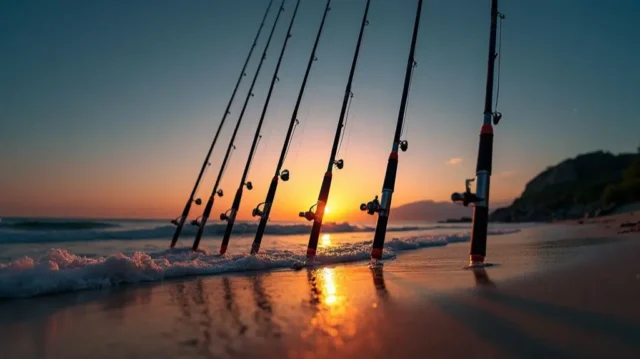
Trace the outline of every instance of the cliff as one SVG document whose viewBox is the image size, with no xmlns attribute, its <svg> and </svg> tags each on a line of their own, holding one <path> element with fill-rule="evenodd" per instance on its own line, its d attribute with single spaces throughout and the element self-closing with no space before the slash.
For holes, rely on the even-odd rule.
<svg viewBox="0 0 640 359">
<path fill-rule="evenodd" d="M 594 215 L 610 209 L 615 203 L 605 203 L 601 200 L 606 188 L 613 186 L 622 181 L 624 173 L 639 156 L 635 154 L 626 154 L 614 155 L 608 152 L 598 151 L 580 155 L 574 158 L 565 160 L 554 166 L 549 167 L 526 184 L 524 191 L 510 206 L 496 210 L 490 215 L 490 220 L 503 222 L 522 221 L 547 221 L 557 219 L 565 219 L 580 218 L 588 214 Z"/>
<path fill-rule="evenodd" d="M 439 221 L 451 218 L 458 218 L 471 215 L 472 207 L 466 207 L 450 202 L 437 202 L 429 200 L 423 200 L 402 205 L 391 209 L 391 214 L 394 220 L 403 220 L 408 221 L 413 220 L 417 221 L 418 220 Z"/>
</svg>

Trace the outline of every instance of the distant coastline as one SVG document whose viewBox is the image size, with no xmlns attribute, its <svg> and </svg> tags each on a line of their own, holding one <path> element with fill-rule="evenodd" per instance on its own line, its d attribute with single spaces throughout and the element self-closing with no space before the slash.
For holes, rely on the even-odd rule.
<svg viewBox="0 0 640 359">
<path fill-rule="evenodd" d="M 462 217 L 458 218 L 450 218 L 445 220 L 439 221 L 437 222 L 440 223 L 470 223 L 472 222 L 472 218 L 470 217 Z"/>
</svg>

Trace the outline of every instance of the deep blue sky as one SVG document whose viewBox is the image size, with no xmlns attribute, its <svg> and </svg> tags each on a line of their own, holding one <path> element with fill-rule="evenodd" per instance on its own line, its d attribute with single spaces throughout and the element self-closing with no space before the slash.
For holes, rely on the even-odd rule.
<svg viewBox="0 0 640 359">
<path fill-rule="evenodd" d="M 0 0 L 0 192 L 0 215 L 51 215 L 166 216 L 178 214 L 221 117 L 268 0 L 40 1 Z M 640 44 L 639 0 L 503 0 L 499 9 L 505 14 L 499 111 L 505 116 L 495 132 L 493 198 L 502 201 L 517 196 L 530 178 L 547 166 L 581 153 L 600 149 L 614 152 L 633 151 L 640 143 Z M 407 130 L 410 151 L 401 154 L 395 205 L 422 199 L 446 200 L 452 191 L 462 189 L 464 178 L 473 176 L 483 106 L 488 36 L 489 0 L 425 0 L 417 51 L 417 67 L 410 96 Z M 397 115 L 416 4 L 415 0 L 373 0 L 353 88 L 354 98 L 342 155 L 348 165 L 335 178 L 337 198 L 350 196 L 338 204 L 343 212 L 379 192 Z M 288 166 L 295 177 L 278 194 L 285 202 L 280 209 L 308 207 L 315 199 L 327 160 L 365 0 L 334 0 L 301 110 L 301 125 L 293 144 Z M 264 136 L 251 176 L 256 187 L 243 207 L 243 215 L 262 199 L 273 171 L 325 2 L 320 0 L 302 0 L 264 127 Z M 237 140 L 237 148 L 222 185 L 228 195 L 215 206 L 225 210 L 235 190 L 295 1 L 288 0 Z M 210 189 L 274 17 L 272 10 L 236 100 L 202 191 L 204 196 Z M 462 160 L 455 165 L 446 164 L 453 157 Z"/>
</svg>

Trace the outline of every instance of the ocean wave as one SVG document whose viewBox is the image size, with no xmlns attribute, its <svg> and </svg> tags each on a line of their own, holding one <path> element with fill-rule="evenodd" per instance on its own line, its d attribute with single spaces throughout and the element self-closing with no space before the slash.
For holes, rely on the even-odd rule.
<svg viewBox="0 0 640 359">
<path fill-rule="evenodd" d="M 36 222 L 32 225 L 26 225 L 27 230 L 23 230 L 26 222 L 18 222 L 10 224 L 3 224 L 0 228 L 0 243 L 31 243 L 68 242 L 98 240 L 144 240 L 166 238 L 170 238 L 176 229 L 173 225 L 157 226 L 152 228 L 122 229 L 108 227 L 120 227 L 115 224 L 96 222 L 68 222 L 54 223 Z M 310 224 L 272 224 L 266 227 L 265 234 L 272 235 L 293 235 L 309 233 L 311 228 Z M 323 223 L 323 233 L 368 232 L 373 232 L 375 228 L 366 226 L 354 225 L 347 222 L 341 223 Z M 400 232 L 419 230 L 448 229 L 465 229 L 469 227 L 434 225 L 436 226 L 407 226 L 391 227 L 389 231 Z M 233 229 L 233 235 L 253 235 L 257 229 L 257 223 L 249 222 L 237 222 Z M 213 223 L 206 226 L 204 234 L 208 236 L 219 236 L 223 234 L 227 223 Z M 190 225 L 185 225 L 180 237 L 194 237 L 198 228 Z M 104 230 L 96 230 L 102 225 Z"/>
<path fill-rule="evenodd" d="M 0 222 L 0 229 L 9 229 L 29 231 L 56 231 L 63 230 L 68 231 L 104 229 L 109 228 L 119 227 L 118 224 L 102 222 L 82 221 L 54 221 L 32 220 L 24 220 L 26 221 L 21 221 L 5 223 Z"/>
<path fill-rule="evenodd" d="M 288 268 L 302 264 L 306 261 L 304 253 L 278 249 L 268 249 L 256 255 L 242 254 L 225 255 L 221 256 L 204 250 L 193 252 L 187 248 L 176 248 L 156 253 L 135 252 L 129 255 L 121 253 L 105 257 L 92 257 L 76 255 L 64 249 L 51 249 L 38 259 L 27 256 L 5 263 L 0 262 L 0 298 L 28 297 L 56 293 L 116 286 L 121 284 L 158 281 L 173 278 L 197 275 L 208 275 L 235 272 L 259 271 Z M 435 246 L 439 246 L 470 240 L 468 235 L 431 236 L 426 235 L 403 238 L 393 238 L 385 244 L 383 259 L 395 258 L 397 252 Z M 370 257 L 371 241 L 320 248 L 313 264 L 320 265 L 368 260 Z M 516 233 L 517 229 L 490 231 L 491 235 Z"/>
</svg>

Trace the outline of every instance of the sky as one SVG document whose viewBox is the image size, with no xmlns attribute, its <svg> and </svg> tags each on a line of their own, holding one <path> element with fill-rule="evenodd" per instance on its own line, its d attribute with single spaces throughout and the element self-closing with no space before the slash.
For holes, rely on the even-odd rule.
<svg viewBox="0 0 640 359">
<path fill-rule="evenodd" d="M 227 0 L 41 1 L 0 0 L 0 216 L 102 217 L 173 218 L 180 214 L 222 115 L 269 0 Z M 500 11 L 505 14 L 501 50 L 499 110 L 504 117 L 495 130 L 491 200 L 504 203 L 520 195 L 527 181 L 548 166 L 589 151 L 633 152 L 639 144 L 640 47 L 638 43 L 640 2 L 633 0 L 544 0 L 536 1 L 501 0 Z M 393 206 L 420 200 L 448 201 L 452 192 L 464 190 L 464 179 L 474 176 L 485 91 L 490 0 L 424 0 L 404 137 L 409 143 L 408 152 L 401 152 Z M 417 0 L 372 0 L 352 90 L 354 94 L 340 156 L 345 162 L 344 170 L 335 171 L 326 220 L 369 219 L 357 207 L 380 192 L 397 119 Z M 271 219 L 293 220 L 316 201 L 329 156 L 364 7 L 365 0 L 333 0 L 298 117 L 300 121 L 285 166 L 291 173 L 291 180 L 279 186 Z M 325 3 L 320 0 L 302 0 L 263 126 L 262 137 L 249 177 L 255 188 L 244 195 L 238 218 L 249 219 L 253 206 L 263 201 L 275 168 Z M 296 0 L 288 0 L 234 143 L 236 147 L 220 186 L 226 195 L 215 200 L 213 219 L 231 206 Z M 276 14 L 271 11 L 214 153 L 198 195 L 207 200 Z M 199 215 L 202 208 L 193 209 L 192 217 Z"/>
</svg>

